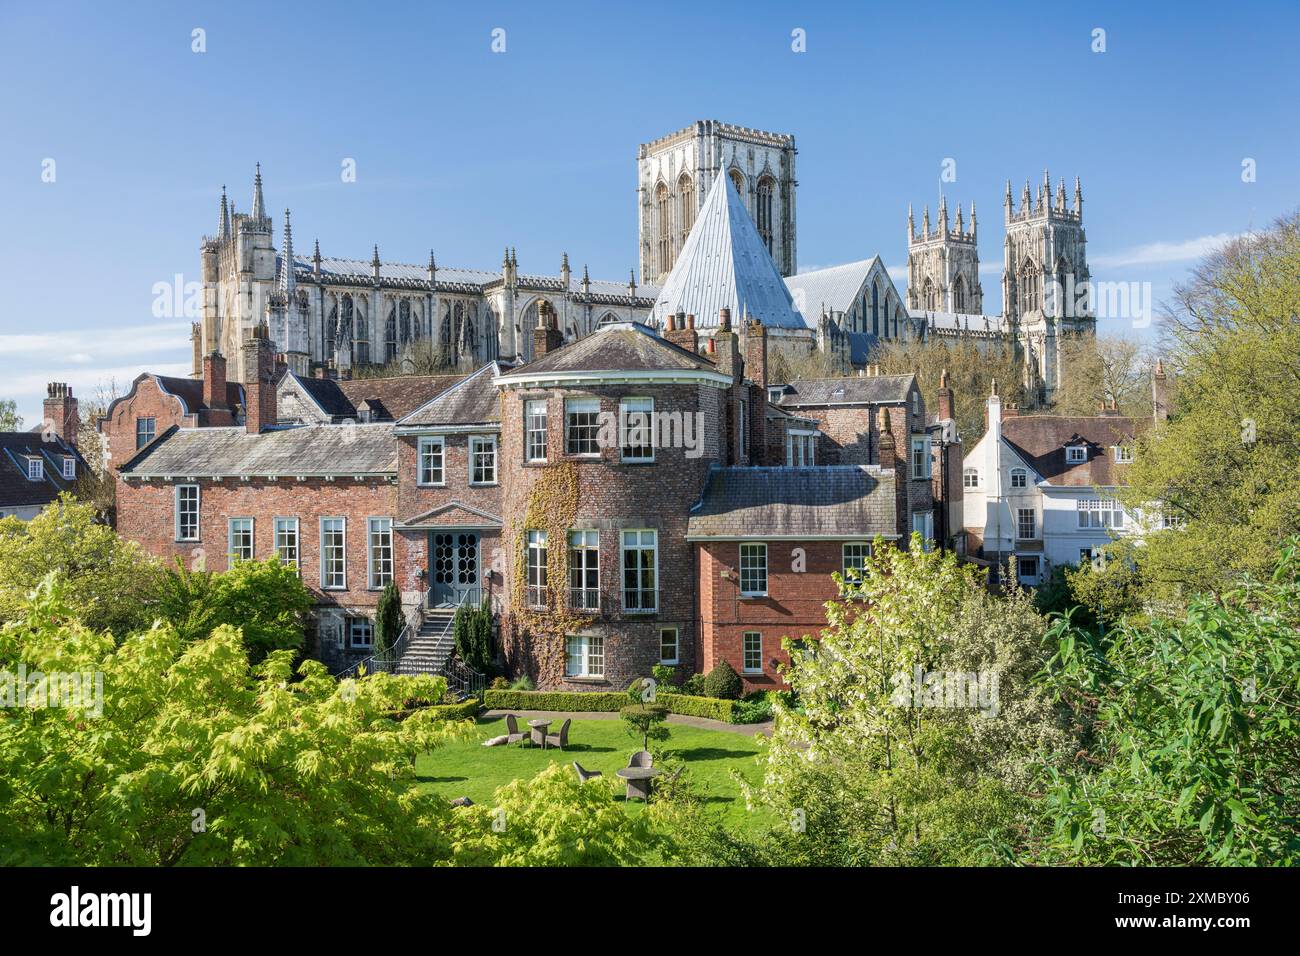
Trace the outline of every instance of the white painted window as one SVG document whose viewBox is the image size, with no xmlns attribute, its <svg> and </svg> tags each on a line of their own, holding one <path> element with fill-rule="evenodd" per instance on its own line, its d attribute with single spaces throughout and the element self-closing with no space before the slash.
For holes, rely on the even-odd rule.
<svg viewBox="0 0 1300 956">
<path fill-rule="evenodd" d="M 599 532 L 595 530 L 575 530 L 570 532 L 570 606 L 576 609 L 596 611 L 599 607 Z"/>
<path fill-rule="evenodd" d="M 321 589 L 346 589 L 346 519 L 342 517 L 321 518 Z"/>
<path fill-rule="evenodd" d="M 279 517 L 274 519 L 274 547 L 283 563 L 299 567 L 300 562 L 299 539 L 299 522 L 297 518 L 291 518 Z"/>
<path fill-rule="evenodd" d="M 921 534 L 924 550 L 929 550 L 934 538 L 933 522 L 934 516 L 932 511 L 914 512 L 912 518 L 912 530 Z"/>
<path fill-rule="evenodd" d="M 370 589 L 382 589 L 393 579 L 393 547 L 392 518 L 373 517 L 368 520 L 368 577 Z"/>
<path fill-rule="evenodd" d="M 199 541 L 199 518 L 200 490 L 198 485 L 178 485 L 176 489 L 175 520 L 175 536 L 177 541 Z"/>
<path fill-rule="evenodd" d="M 420 438 L 418 445 L 419 459 L 417 484 L 424 486 L 435 486 L 445 484 L 445 439 L 440 436 L 426 436 Z"/>
<path fill-rule="evenodd" d="M 71 480 L 76 478 L 76 459 L 71 456 L 65 456 L 62 460 L 62 474 L 63 478 Z"/>
<path fill-rule="evenodd" d="M 254 519 L 250 517 L 242 517 L 228 519 L 228 555 L 231 562 L 246 560 L 252 560 L 254 556 Z"/>
<path fill-rule="evenodd" d="M 744 673 L 762 673 L 762 638 L 760 632 L 744 632 L 742 652 L 743 654 L 742 665 Z"/>
<path fill-rule="evenodd" d="M 774 404 L 779 404 L 781 400 L 784 390 L 782 387 L 768 387 L 768 401 Z"/>
<path fill-rule="evenodd" d="M 347 624 L 350 647 L 356 649 L 368 649 L 373 647 L 373 622 L 367 617 L 347 617 Z"/>
<path fill-rule="evenodd" d="M 638 530 L 622 532 L 623 605 L 626 612 L 639 613 L 650 613 L 657 610 L 657 532 L 653 530 Z"/>
<path fill-rule="evenodd" d="M 810 467 L 816 465 L 816 453 L 817 431 L 799 430 L 791 430 L 787 436 L 787 467 Z"/>
<path fill-rule="evenodd" d="M 965 468 L 963 471 L 963 486 L 967 489 L 975 489 L 979 487 L 979 476 L 978 469 L 974 468 Z"/>
<path fill-rule="evenodd" d="M 673 665 L 679 663 L 679 633 L 677 628 L 661 628 L 659 632 L 660 636 L 660 664 Z"/>
<path fill-rule="evenodd" d="M 547 536 L 546 530 L 529 530 L 527 534 L 526 570 L 527 574 L 527 603 L 533 607 L 543 607 L 547 605 L 548 597 Z"/>
<path fill-rule="evenodd" d="M 1132 463 L 1134 459 L 1132 446 L 1116 445 L 1114 448 L 1114 459 L 1116 463 L 1121 463 L 1125 464 Z"/>
<path fill-rule="evenodd" d="M 1030 540 L 1036 538 L 1036 510 L 1032 508 L 1024 509 L 1017 509 L 1017 538 L 1021 540 Z"/>
<path fill-rule="evenodd" d="M 548 426 L 547 403 L 545 399 L 528 401 L 525 406 L 526 444 L 526 461 L 539 462 L 547 460 L 547 430 Z"/>
<path fill-rule="evenodd" d="M 635 397 L 622 399 L 619 404 L 619 416 L 621 459 L 625 462 L 653 462 L 655 455 L 653 437 L 654 403 L 652 398 Z"/>
<path fill-rule="evenodd" d="M 1066 457 L 1067 463 L 1073 464 L 1082 463 L 1087 461 L 1087 447 L 1080 445 L 1075 446 L 1068 446 L 1066 450 Z"/>
<path fill-rule="evenodd" d="M 604 677 L 604 659 L 603 636 L 597 635 L 568 635 L 566 639 L 566 677 Z"/>
<path fill-rule="evenodd" d="M 767 546 L 763 543 L 742 543 L 739 550 L 740 566 L 740 584 L 742 596 L 767 596 Z"/>
<path fill-rule="evenodd" d="M 1022 489 L 1027 487 L 1027 471 L 1023 468 L 1017 467 L 1010 470 L 1010 484 L 1012 489 Z"/>
<path fill-rule="evenodd" d="M 1078 529 L 1123 528 L 1125 523 L 1125 514 L 1118 502 L 1108 498 L 1099 499 L 1078 499 L 1077 504 Z"/>
<path fill-rule="evenodd" d="M 495 485 L 497 481 L 496 455 L 497 447 L 496 437 L 491 436 L 472 436 L 470 440 L 471 472 L 470 479 L 471 485 Z"/>
<path fill-rule="evenodd" d="M 40 458 L 27 458 L 27 476 L 30 481 L 37 482 L 43 480 L 44 474 L 43 462 Z"/>
<path fill-rule="evenodd" d="M 926 437 L 913 437 L 911 441 L 911 478 L 916 479 L 922 479 L 931 477 L 930 439 Z"/>
<path fill-rule="evenodd" d="M 574 399 L 565 401 L 566 452 L 570 455 L 599 455 L 600 451 L 598 443 L 600 403 L 598 399 Z"/>
</svg>

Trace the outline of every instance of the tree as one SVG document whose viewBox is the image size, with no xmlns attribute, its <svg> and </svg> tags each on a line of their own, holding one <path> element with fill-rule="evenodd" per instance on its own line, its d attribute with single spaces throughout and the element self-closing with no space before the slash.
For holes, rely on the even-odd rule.
<svg viewBox="0 0 1300 956">
<path fill-rule="evenodd" d="M 802 379 L 809 379 L 839 377 L 848 374 L 841 362 L 832 355 L 815 348 L 805 352 L 789 348 L 772 348 L 769 358 L 769 380 L 773 383 L 786 383 Z"/>
<path fill-rule="evenodd" d="M 991 342 L 982 349 L 973 342 L 965 339 L 954 341 L 934 338 L 926 341 L 883 341 L 871 352 L 870 361 L 879 365 L 883 374 L 915 374 L 928 410 L 932 414 L 937 411 L 938 390 L 942 371 L 947 370 L 949 386 L 954 392 L 954 417 L 966 448 L 972 448 L 985 431 L 985 405 L 995 379 L 1003 402 L 1025 405 L 1029 398 L 1022 385 L 1024 375 L 1020 361 L 1010 344 Z"/>
<path fill-rule="evenodd" d="M 961 865 L 987 860 L 991 844 L 1021 845 L 1031 822 L 1026 794 L 1042 753 L 1067 753 L 1067 739 L 1057 726 L 1052 701 L 1031 680 L 1046 660 L 1040 645 L 1044 624 L 1026 595 L 1013 589 L 1005 598 L 988 592 L 981 572 L 950 554 L 922 550 L 920 536 L 913 536 L 910 551 L 899 550 L 878 539 L 860 579 L 843 581 L 845 598 L 828 604 L 828 625 L 817 641 L 785 642 L 792 659 L 785 674 L 800 704 L 795 710 L 780 703 L 761 788 L 750 796 L 783 822 L 749 847 L 738 846 L 735 836 L 693 832 L 690 838 L 730 859 L 804 865 Z"/>
<path fill-rule="evenodd" d="M 23 430 L 24 419 L 17 412 L 16 400 L 10 399 L 0 399 L 0 432 L 18 432 Z"/>
<path fill-rule="evenodd" d="M 223 624 L 204 639 L 186 643 L 167 623 L 121 637 L 80 624 L 65 582 L 51 574 L 21 617 L 0 630 L 0 671 L 103 675 L 99 700 L 61 701 L 62 707 L 13 707 L 0 722 L 0 863 L 52 865 L 425 865 L 451 859 L 447 801 L 416 789 L 415 756 L 463 731 L 419 709 L 399 722 L 388 717 L 412 697 L 439 699 L 446 688 L 442 678 L 374 675 L 337 682 L 318 661 L 304 661 L 294 676 L 292 651 L 276 650 L 255 666 L 238 629 Z"/>
<path fill-rule="evenodd" d="M 1072 416 L 1094 416 L 1103 407 L 1116 409 L 1124 416 L 1149 418 L 1152 413 L 1151 371 L 1152 359 L 1140 343 L 1122 338 L 1095 337 L 1084 335 L 1068 335 L 1058 339 L 1058 359 L 1062 372 L 1062 382 L 1054 397 L 1053 414 Z"/>
<path fill-rule="evenodd" d="M 1131 512 L 1144 512 L 1150 526 L 1141 548 L 1128 548 L 1126 557 L 1134 563 L 1148 599 L 1183 600 L 1192 593 L 1220 594 L 1248 575 L 1261 580 L 1269 574 L 1279 542 L 1300 531 L 1300 430 L 1296 422 L 1296 398 L 1300 377 L 1300 215 L 1292 215 L 1260 233 L 1229 244 L 1199 264 L 1190 280 L 1176 289 L 1177 301 L 1164 320 L 1169 372 L 1177 374 L 1179 399 L 1175 416 L 1139 441 L 1126 487 L 1116 495 Z"/>
<path fill-rule="evenodd" d="M 107 438 L 97 428 L 97 421 L 106 415 L 109 406 L 121 390 L 115 378 L 109 378 L 96 386 L 92 396 L 79 405 L 80 420 L 77 430 L 78 448 L 88 467 L 80 470 L 73 492 L 77 499 L 92 504 L 105 522 L 115 526 L 115 505 L 116 479 L 108 464 Z"/>
<path fill-rule="evenodd" d="M 431 341 L 422 339 L 405 348 L 402 356 L 380 365 L 362 365 L 354 368 L 353 373 L 356 378 L 383 378 L 413 375 L 432 375 L 455 374 L 458 368 L 450 359 L 449 354 Z"/>
<path fill-rule="evenodd" d="M 156 575 L 151 559 L 135 544 L 121 539 L 100 519 L 95 508 L 65 494 L 27 523 L 14 517 L 0 519 L 0 624 L 22 615 L 29 597 L 48 573 L 57 572 L 63 576 L 66 597 L 88 626 L 124 633 L 149 621 L 148 605 Z"/>
<path fill-rule="evenodd" d="M 1097 865 L 1190 866 L 1208 865 L 1296 865 L 1300 860 L 1300 825 L 1294 798 L 1300 786 L 1300 541 L 1287 544 L 1270 579 L 1247 582 L 1218 598 L 1196 597 L 1182 617 L 1139 624 L 1127 622 L 1103 640 L 1062 617 L 1048 635 L 1056 651 L 1048 668 L 1048 686 L 1086 730 L 1087 750 L 1069 766 L 1046 767 L 1039 862 Z"/>
<path fill-rule="evenodd" d="M 458 608 L 453 621 L 453 634 L 457 655 L 467 666 L 482 673 L 487 673 L 493 665 L 492 641 L 493 613 L 486 599 L 478 608 L 463 605 Z"/>
<path fill-rule="evenodd" d="M 395 645 L 405 624 L 400 594 L 394 582 L 390 581 L 383 590 L 377 605 L 374 632 L 374 656 L 379 658 Z"/>
<path fill-rule="evenodd" d="M 624 707 L 620 709 L 620 716 L 625 723 L 628 734 L 634 738 L 640 738 L 642 742 L 641 746 L 643 750 L 649 750 L 649 743 L 652 739 L 658 742 L 669 739 L 669 730 L 664 724 L 668 715 L 667 705 L 650 702 L 641 702 L 637 695 L 638 702 Z"/>
<path fill-rule="evenodd" d="M 736 700 L 740 697 L 743 690 L 743 684 L 739 676 L 728 662 L 724 660 L 720 660 L 705 678 L 703 688 L 706 696 L 724 699 Z"/>
</svg>

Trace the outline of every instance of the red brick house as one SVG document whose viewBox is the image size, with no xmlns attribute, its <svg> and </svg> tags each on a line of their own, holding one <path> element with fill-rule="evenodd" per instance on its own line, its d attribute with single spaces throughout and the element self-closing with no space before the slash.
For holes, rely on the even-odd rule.
<svg viewBox="0 0 1300 956">
<path fill-rule="evenodd" d="M 64 492 L 71 491 L 86 465 L 77 448 L 78 402 L 66 383 L 50 383 L 47 387 L 42 427 L 29 431 L 0 433 L 0 519 L 8 516 L 30 521 Z"/>
</svg>

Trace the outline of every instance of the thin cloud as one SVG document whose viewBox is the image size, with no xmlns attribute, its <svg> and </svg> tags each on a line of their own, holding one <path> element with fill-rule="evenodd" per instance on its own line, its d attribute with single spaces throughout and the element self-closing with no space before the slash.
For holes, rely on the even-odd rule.
<svg viewBox="0 0 1300 956">
<path fill-rule="evenodd" d="M 143 354 L 172 351 L 189 347 L 191 330 L 189 320 L 112 329 L 111 333 L 102 328 L 92 330 L 78 329 L 26 334 L 0 334 L 0 364 L 13 357 L 26 356 L 46 356 L 56 359 L 60 357 L 83 363 L 125 358 Z"/>
<path fill-rule="evenodd" d="M 1112 254 L 1093 257 L 1091 265 L 1100 268 L 1114 268 L 1184 262 L 1199 259 L 1221 247 L 1228 242 L 1247 234 L 1243 233 L 1221 233 L 1180 241 L 1159 241 L 1138 246 Z"/>
</svg>

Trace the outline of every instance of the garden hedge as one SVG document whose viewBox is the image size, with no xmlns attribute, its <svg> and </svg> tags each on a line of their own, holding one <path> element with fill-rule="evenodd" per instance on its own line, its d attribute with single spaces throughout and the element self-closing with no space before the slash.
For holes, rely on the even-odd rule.
<svg viewBox="0 0 1300 956">
<path fill-rule="evenodd" d="M 477 699 L 471 698 L 459 704 L 449 704 L 429 705 L 401 710 L 392 713 L 392 719 L 400 721 L 417 712 L 426 711 L 432 714 L 436 719 L 455 720 L 471 719 L 476 717 L 482 705 Z"/>
<path fill-rule="evenodd" d="M 539 710 L 565 712 L 617 712 L 629 703 L 628 694 L 620 692 L 559 692 L 496 690 L 488 689 L 484 696 L 484 707 L 491 709 L 514 710 Z M 667 706 L 670 713 L 712 719 L 724 722 L 733 722 L 734 701 L 669 693 L 659 693 L 656 700 Z"/>
</svg>

